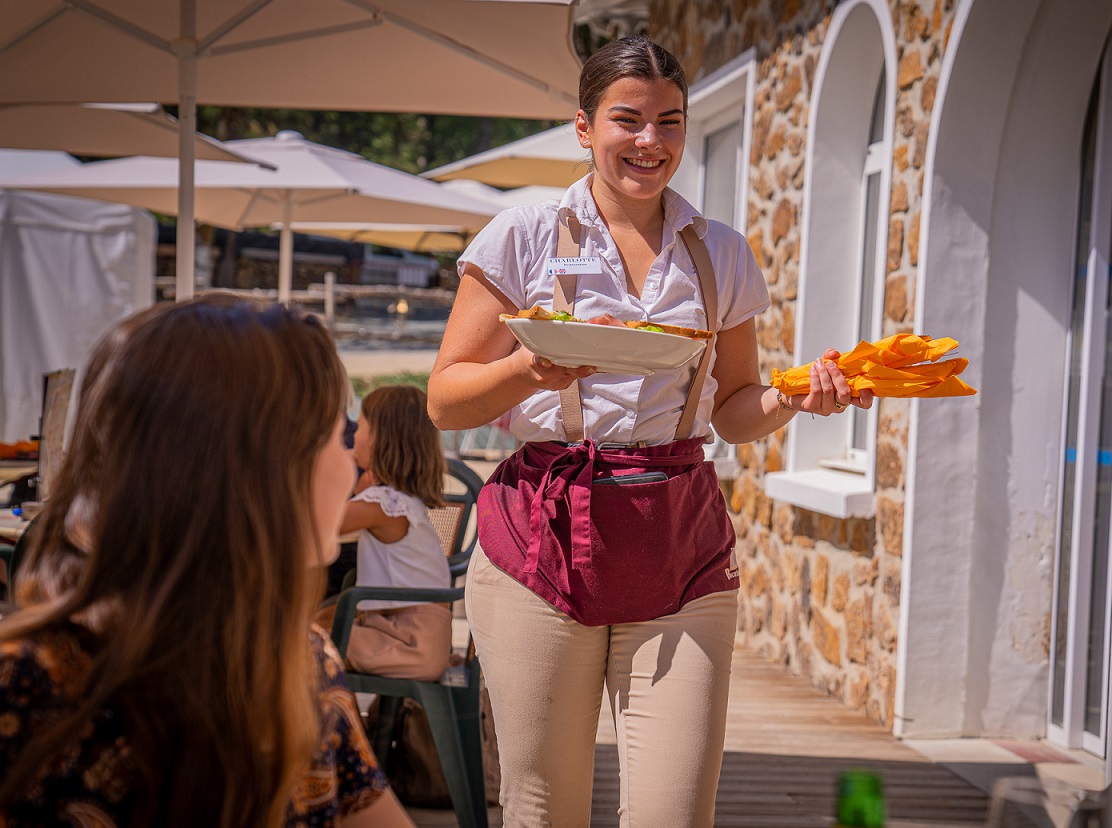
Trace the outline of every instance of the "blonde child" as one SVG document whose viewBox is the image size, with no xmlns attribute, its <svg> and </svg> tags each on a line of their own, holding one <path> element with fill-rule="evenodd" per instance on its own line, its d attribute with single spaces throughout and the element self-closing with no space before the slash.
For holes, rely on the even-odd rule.
<svg viewBox="0 0 1112 828">
<path fill-rule="evenodd" d="M 428 508 L 442 504 L 441 495 L 445 465 L 438 432 L 427 415 L 425 393 L 408 384 L 379 387 L 363 400 L 354 441 L 354 458 L 363 470 L 343 518 L 342 533 L 358 530 L 357 579 L 358 585 L 428 588 L 450 587 L 451 577 L 439 538 L 429 519 Z M 352 631 L 346 658 L 353 669 L 401 678 L 436 680 L 448 666 L 451 643 L 451 614 L 447 605 L 398 601 L 362 601 Z"/>
</svg>

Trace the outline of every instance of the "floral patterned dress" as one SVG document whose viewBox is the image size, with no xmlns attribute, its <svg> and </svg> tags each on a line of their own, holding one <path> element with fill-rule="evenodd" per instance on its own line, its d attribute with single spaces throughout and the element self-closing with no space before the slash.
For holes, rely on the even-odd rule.
<svg viewBox="0 0 1112 828">
<path fill-rule="evenodd" d="M 121 723 L 110 710 L 102 710 L 78 732 L 68 747 L 18 803 L 0 809 L 0 826 L 60 824 L 94 828 L 130 825 L 139 778 Z M 314 625 L 309 638 L 321 676 L 319 693 L 323 723 L 322 742 L 290 802 L 286 825 L 314 828 L 337 825 L 338 818 L 369 807 L 389 786 L 368 744 L 353 695 L 347 685 L 340 658 L 324 631 Z M 82 692 L 91 661 L 81 628 L 73 626 L 66 630 L 56 630 L 27 639 L 0 643 L 0 775 L 17 760 L 20 751 L 36 730 L 70 707 Z"/>
</svg>

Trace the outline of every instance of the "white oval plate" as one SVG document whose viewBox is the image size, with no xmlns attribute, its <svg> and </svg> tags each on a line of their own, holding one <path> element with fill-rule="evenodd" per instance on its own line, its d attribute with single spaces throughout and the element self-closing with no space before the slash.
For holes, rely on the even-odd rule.
<svg viewBox="0 0 1112 828">
<path fill-rule="evenodd" d="M 707 342 L 672 334 L 606 325 L 519 318 L 505 321 L 511 331 L 523 346 L 534 353 L 564 367 L 593 366 L 600 372 L 636 375 L 649 375 L 657 371 L 678 368 L 702 352 Z"/>
</svg>

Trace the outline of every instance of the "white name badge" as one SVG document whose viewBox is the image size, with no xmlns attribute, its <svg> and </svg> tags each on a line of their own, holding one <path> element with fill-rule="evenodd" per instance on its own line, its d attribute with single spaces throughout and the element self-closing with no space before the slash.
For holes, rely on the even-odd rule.
<svg viewBox="0 0 1112 828">
<path fill-rule="evenodd" d="M 590 275 L 602 273 L 601 258 L 594 255 L 594 257 L 551 257 L 546 260 L 547 273 L 551 275 L 578 274 Z"/>
</svg>

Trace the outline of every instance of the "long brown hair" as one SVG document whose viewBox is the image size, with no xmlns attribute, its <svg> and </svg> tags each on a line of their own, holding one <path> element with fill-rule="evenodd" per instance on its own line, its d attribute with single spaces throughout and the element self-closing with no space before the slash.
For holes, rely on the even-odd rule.
<svg viewBox="0 0 1112 828">
<path fill-rule="evenodd" d="M 107 708 L 121 718 L 138 771 L 136 824 L 250 826 L 281 823 L 291 796 L 322 736 L 307 624 L 322 592 L 322 555 L 310 505 L 315 460 L 335 428 L 346 401 L 347 379 L 330 337 L 315 320 L 279 306 L 266 307 L 221 297 L 151 308 L 119 324 L 96 347 L 80 394 L 72 442 L 17 583 L 17 611 L 0 622 L 0 640 L 22 639 L 78 623 L 94 637 L 87 684 L 70 714 L 61 716 L 33 737 L 1 782 L 0 803 L 17 799 L 91 718 Z"/>
<path fill-rule="evenodd" d="M 372 442 L 368 469 L 379 484 L 388 486 L 416 497 L 430 507 L 442 505 L 443 478 L 446 466 L 440 442 L 440 434 L 427 413 L 427 399 L 424 392 L 412 385 L 386 385 L 373 390 L 362 401 L 361 412 L 368 425 Z"/>
</svg>

